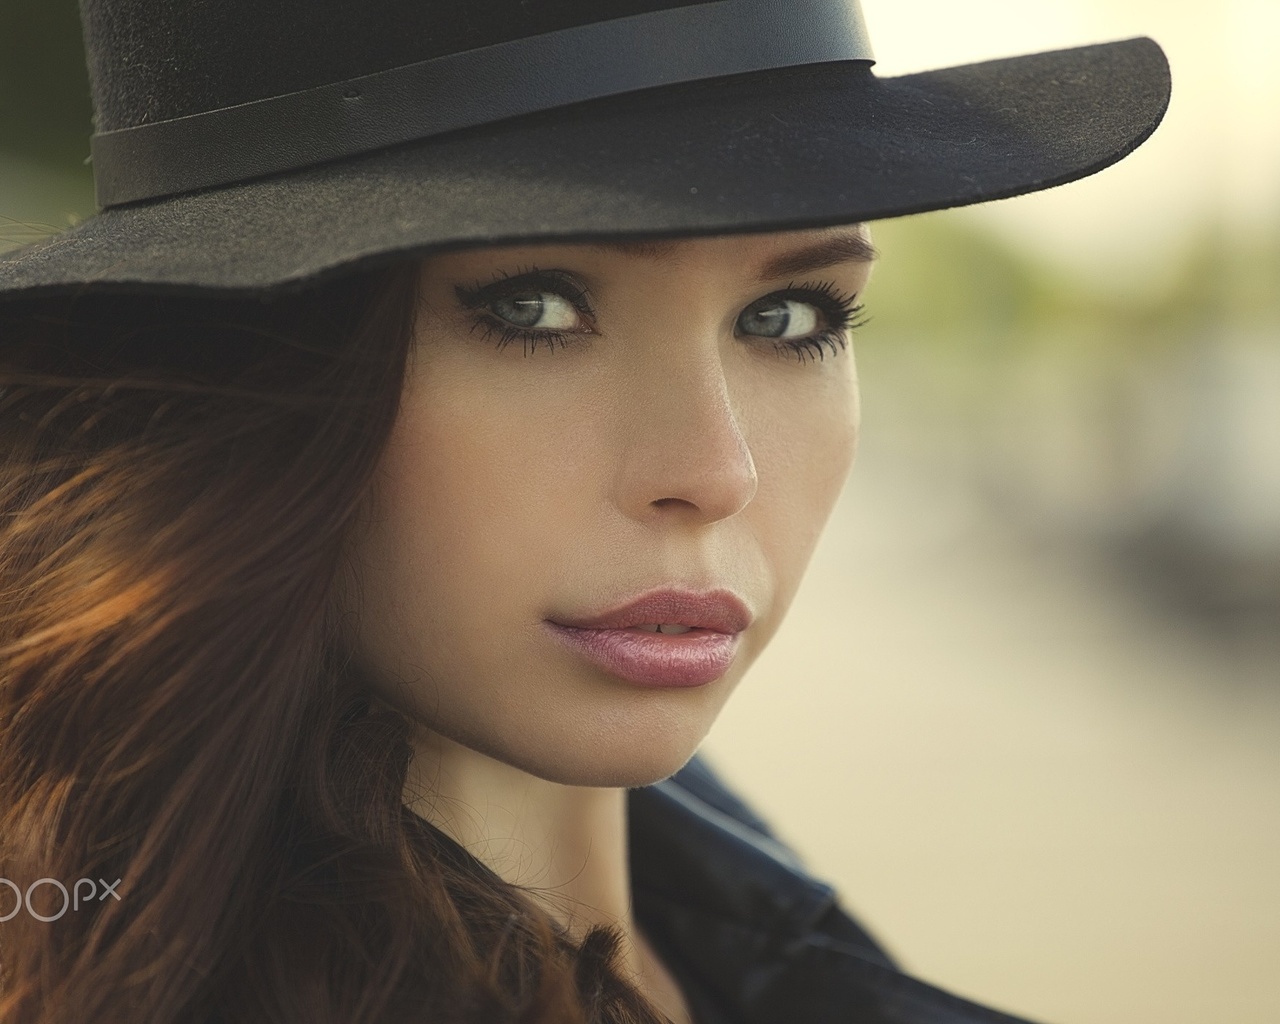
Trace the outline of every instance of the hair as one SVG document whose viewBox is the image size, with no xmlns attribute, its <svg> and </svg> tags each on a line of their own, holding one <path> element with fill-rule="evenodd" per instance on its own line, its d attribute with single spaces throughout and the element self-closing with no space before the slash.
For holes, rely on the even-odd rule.
<svg viewBox="0 0 1280 1024">
<path fill-rule="evenodd" d="M 19 912 L 0 924 L 0 1024 L 194 1024 L 456 1022 L 657 1022 L 664 1020 L 619 973 L 616 932 L 599 929 L 575 942 L 523 891 L 504 882 L 402 805 L 412 726 L 401 714 L 373 701 L 350 656 L 339 582 L 380 453 L 397 414 L 417 305 L 419 266 L 404 263 L 270 299 L 124 295 L 47 299 L 0 307 L 0 879 L 0 914 L 20 888 L 37 914 L 52 919 L 65 900 L 50 879 L 65 883 L 74 905 L 54 921 Z"/>
</svg>

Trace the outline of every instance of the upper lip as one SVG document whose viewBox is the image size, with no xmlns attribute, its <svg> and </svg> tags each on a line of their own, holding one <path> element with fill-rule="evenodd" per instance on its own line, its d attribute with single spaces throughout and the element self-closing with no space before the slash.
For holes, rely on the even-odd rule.
<svg viewBox="0 0 1280 1024">
<path fill-rule="evenodd" d="M 578 618 L 561 618 L 550 620 L 560 625 L 588 629 L 621 629 L 642 625 L 665 624 L 701 628 L 728 634 L 743 632 L 751 623 L 753 616 L 744 602 L 729 591 L 722 590 L 700 593 L 686 590 L 663 589 L 645 593 L 621 606 L 599 614 Z"/>
</svg>

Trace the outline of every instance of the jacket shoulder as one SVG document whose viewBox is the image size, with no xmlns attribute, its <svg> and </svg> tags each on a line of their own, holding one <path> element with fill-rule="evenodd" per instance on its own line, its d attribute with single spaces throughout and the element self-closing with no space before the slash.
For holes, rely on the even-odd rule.
<svg viewBox="0 0 1280 1024">
<path fill-rule="evenodd" d="M 630 792 L 633 883 L 638 890 L 677 896 L 687 909 L 699 904 L 714 914 L 736 918 L 747 926 L 767 927 L 777 934 L 809 935 L 820 931 L 872 962 L 893 967 L 893 958 L 865 927 L 840 906 L 834 887 L 811 874 L 800 856 L 778 836 L 773 826 L 724 781 L 703 756 L 697 756 L 675 775 L 661 783 Z"/>
<path fill-rule="evenodd" d="M 701 1020 L 715 1024 L 822 1024 L 1028 1024 L 1021 1020 L 950 994 L 904 972 L 864 927 L 841 906 L 833 888 L 808 872 L 799 856 L 776 835 L 774 829 L 699 756 L 667 781 L 630 792 L 630 842 L 634 906 L 638 921 L 696 1001 Z"/>
</svg>

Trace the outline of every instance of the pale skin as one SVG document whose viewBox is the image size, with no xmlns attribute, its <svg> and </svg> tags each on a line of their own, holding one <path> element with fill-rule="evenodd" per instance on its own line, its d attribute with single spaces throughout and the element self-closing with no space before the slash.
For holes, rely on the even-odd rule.
<svg viewBox="0 0 1280 1024">
<path fill-rule="evenodd" d="M 678 1023 L 692 1019 L 677 985 L 637 928 L 631 911 L 625 790 L 674 774 L 694 753 L 730 694 L 780 625 L 851 467 L 858 437 L 859 404 L 848 311 L 866 290 L 873 254 L 863 225 L 818 230 L 647 243 L 479 248 L 433 256 L 423 266 L 423 296 L 399 415 L 376 475 L 369 520 L 353 547 L 359 597 L 356 651 L 386 702 L 408 715 L 417 730 L 404 804 L 445 831 L 508 881 L 533 888 L 548 910 L 577 936 L 596 923 L 616 927 L 623 936 L 624 968 L 656 1006 Z M 753 613 L 729 671 L 709 684 L 681 688 L 647 686 L 619 679 L 553 640 L 545 620 L 597 614 L 659 587 L 732 591 Z"/>
</svg>

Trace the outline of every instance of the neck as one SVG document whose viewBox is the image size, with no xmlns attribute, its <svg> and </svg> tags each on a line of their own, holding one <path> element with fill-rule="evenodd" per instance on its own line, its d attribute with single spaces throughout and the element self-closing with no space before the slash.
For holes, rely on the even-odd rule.
<svg viewBox="0 0 1280 1024">
<path fill-rule="evenodd" d="M 425 730 L 417 732 L 403 801 L 410 810 L 437 827 L 509 883 L 522 887 L 578 941 L 593 927 L 609 927 L 621 934 L 620 969 L 673 1022 L 689 1019 L 675 983 L 638 930 L 632 912 L 627 840 L 626 789 L 578 787 L 549 782 Z"/>
<path fill-rule="evenodd" d="M 435 825 L 508 882 L 527 888 L 578 939 L 594 926 L 614 927 L 627 936 L 634 931 L 629 894 L 629 870 L 627 861 L 625 790 L 565 786 L 543 780 L 432 733 L 417 736 L 406 791 L 406 806 Z"/>
</svg>

